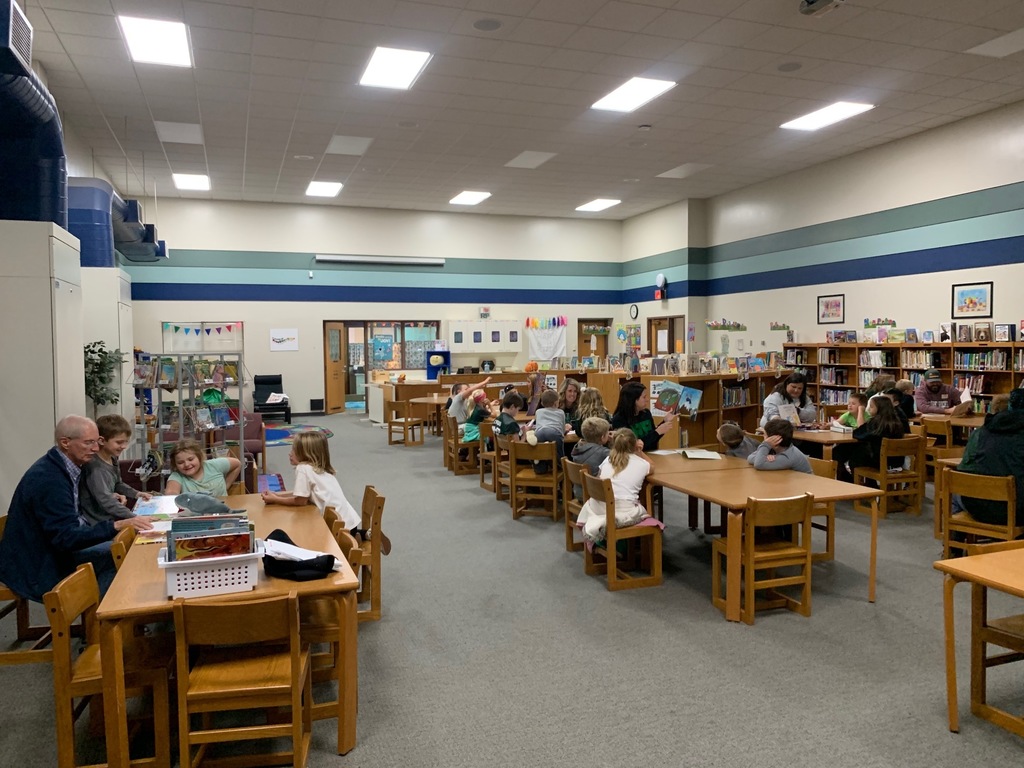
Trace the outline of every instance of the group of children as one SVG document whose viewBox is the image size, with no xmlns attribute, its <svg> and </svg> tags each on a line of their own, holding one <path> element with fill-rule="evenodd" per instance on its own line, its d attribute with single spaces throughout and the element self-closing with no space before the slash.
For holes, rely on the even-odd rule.
<svg viewBox="0 0 1024 768">
<path fill-rule="evenodd" d="M 152 494 L 135 490 L 121 480 L 118 458 L 132 440 L 132 426 L 121 415 L 103 415 L 96 420 L 99 436 L 99 451 L 82 470 L 79 503 L 81 517 L 90 525 L 106 520 L 131 518 L 133 514 L 128 505 L 129 500 L 152 498 Z M 322 514 L 327 506 L 333 506 L 349 530 L 360 532 L 361 516 L 346 499 L 331 463 L 327 439 L 321 432 L 306 432 L 295 435 L 289 459 L 295 470 L 294 491 L 281 493 L 263 492 L 264 502 L 300 506 L 313 503 Z M 242 469 L 239 459 L 231 457 L 206 459 L 204 447 L 197 440 L 185 439 L 175 444 L 170 453 L 172 471 L 165 486 L 165 495 L 176 495 L 183 492 L 225 496 Z"/>
</svg>

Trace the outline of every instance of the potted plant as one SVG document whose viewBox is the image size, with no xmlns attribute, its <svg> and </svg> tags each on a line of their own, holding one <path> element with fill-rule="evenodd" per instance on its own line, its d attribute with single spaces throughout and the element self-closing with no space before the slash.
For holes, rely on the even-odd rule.
<svg viewBox="0 0 1024 768">
<path fill-rule="evenodd" d="M 93 405 L 93 417 L 96 418 L 99 406 L 118 403 L 120 398 L 120 389 L 116 385 L 116 377 L 125 356 L 119 349 L 109 350 L 103 341 L 97 341 L 84 345 L 85 393 Z"/>
</svg>

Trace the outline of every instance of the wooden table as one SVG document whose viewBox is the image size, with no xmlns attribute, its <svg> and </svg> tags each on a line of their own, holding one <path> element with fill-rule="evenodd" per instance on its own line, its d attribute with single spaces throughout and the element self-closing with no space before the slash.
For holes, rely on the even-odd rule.
<svg viewBox="0 0 1024 768">
<path fill-rule="evenodd" d="M 832 460 L 832 450 L 835 445 L 858 442 L 851 432 L 838 432 L 830 429 L 822 430 L 809 430 L 799 429 L 794 431 L 792 440 L 823 445 L 823 458 L 828 461 Z"/>
<path fill-rule="evenodd" d="M 1024 547 L 984 554 L 937 561 L 933 566 L 944 574 L 944 612 L 945 654 L 949 731 L 959 732 L 957 692 L 953 599 L 953 590 L 957 583 L 964 581 L 972 584 L 971 685 L 971 711 L 976 715 L 1024 737 L 1024 718 L 1000 710 L 986 703 L 986 671 L 983 663 L 981 633 L 988 628 L 987 603 L 987 589 L 993 589 L 1024 599 Z"/>
<path fill-rule="evenodd" d="M 356 594 L 358 579 L 350 569 L 316 507 L 265 505 L 258 494 L 228 497 L 227 502 L 233 509 L 245 508 L 256 529 L 257 536 L 263 538 L 277 527 L 287 531 L 297 546 L 333 554 L 344 564 L 341 571 L 319 580 L 300 582 L 267 577 L 260 565 L 258 585 L 253 591 L 195 599 L 225 600 L 285 594 L 295 590 L 301 598 L 328 594 L 336 598 L 340 617 L 338 679 L 338 752 L 345 755 L 355 746 L 357 703 L 357 612 Z M 129 768 L 123 649 L 125 632 L 131 632 L 131 621 L 136 618 L 171 617 L 173 603 L 167 596 L 164 571 L 157 566 L 158 544 L 138 544 L 132 546 L 96 614 L 100 624 L 102 662 L 104 674 L 104 707 L 108 764 L 112 768 Z"/>
<path fill-rule="evenodd" d="M 448 396 L 441 393 L 435 393 L 429 396 L 416 397 L 409 400 L 412 404 L 433 406 L 432 431 L 434 435 L 442 435 L 441 411 L 447 403 Z"/>
<path fill-rule="evenodd" d="M 746 506 L 748 498 L 784 498 L 810 492 L 816 501 L 829 502 L 858 499 L 872 499 L 868 600 L 874 603 L 877 543 L 878 509 L 877 498 L 878 490 L 792 470 L 760 471 L 749 467 L 708 472 L 695 471 L 655 475 L 653 482 L 694 497 L 707 500 L 727 510 L 727 551 L 726 618 L 731 621 L 740 621 L 740 563 L 742 528 L 742 513 Z"/>
<path fill-rule="evenodd" d="M 715 471 L 734 469 L 751 468 L 746 459 L 722 455 L 720 459 L 692 459 L 675 451 L 666 454 L 648 453 L 653 465 L 652 472 L 648 476 L 644 485 L 645 493 L 645 505 L 648 510 L 653 510 L 653 487 L 662 485 L 660 479 L 665 476 L 677 473 Z M 693 496 L 688 496 L 688 525 L 691 530 L 696 530 L 698 523 L 698 499 Z M 710 502 L 704 501 L 704 523 L 703 530 L 705 534 L 723 533 L 722 526 L 712 526 L 710 520 Z"/>
</svg>

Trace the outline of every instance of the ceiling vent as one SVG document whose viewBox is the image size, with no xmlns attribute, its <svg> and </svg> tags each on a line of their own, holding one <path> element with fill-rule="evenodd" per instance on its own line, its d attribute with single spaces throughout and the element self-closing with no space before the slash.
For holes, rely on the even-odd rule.
<svg viewBox="0 0 1024 768">
<path fill-rule="evenodd" d="M 31 71 L 33 30 L 24 13 L 13 0 L 0 0 L 0 73 L 23 76 Z"/>
</svg>

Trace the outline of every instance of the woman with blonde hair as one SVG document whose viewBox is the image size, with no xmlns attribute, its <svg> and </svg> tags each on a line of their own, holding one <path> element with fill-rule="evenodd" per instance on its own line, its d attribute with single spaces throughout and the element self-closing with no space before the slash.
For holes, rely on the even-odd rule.
<svg viewBox="0 0 1024 768">
<path fill-rule="evenodd" d="M 644 480 L 652 470 L 652 462 L 643 451 L 643 444 L 628 427 L 612 432 L 609 455 L 600 466 L 600 477 L 610 479 L 615 499 L 615 526 L 622 528 L 635 525 L 649 516 L 646 509 L 640 504 L 639 496 Z M 592 544 L 605 539 L 606 513 L 603 503 L 590 500 L 582 507 L 576 523 L 582 528 L 584 539 Z"/>
</svg>

